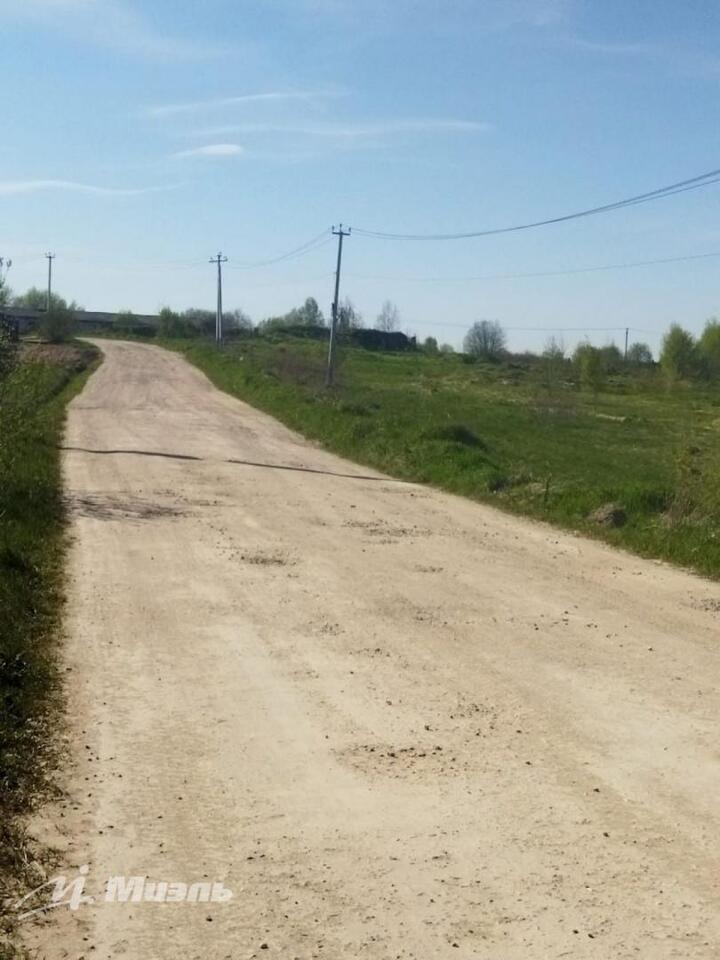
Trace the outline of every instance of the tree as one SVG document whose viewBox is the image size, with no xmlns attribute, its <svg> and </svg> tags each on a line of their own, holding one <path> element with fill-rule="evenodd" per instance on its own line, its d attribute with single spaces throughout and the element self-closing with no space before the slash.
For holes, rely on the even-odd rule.
<svg viewBox="0 0 720 960">
<path fill-rule="evenodd" d="M 316 300 L 312 297 L 308 297 L 302 306 L 293 309 L 283 318 L 285 326 L 325 326 L 325 319 Z"/>
<path fill-rule="evenodd" d="M 119 330 L 130 331 L 135 322 L 135 316 L 131 310 L 121 310 L 116 314 L 114 323 L 116 328 Z"/>
<path fill-rule="evenodd" d="M 19 295 L 14 298 L 13 305 L 36 311 L 46 311 L 47 305 L 47 292 L 36 287 L 31 287 L 25 294 Z M 72 301 L 68 304 L 62 297 L 54 292 L 51 297 L 50 307 L 51 311 L 54 309 L 75 311 L 81 309 L 76 302 Z"/>
<path fill-rule="evenodd" d="M 498 321 L 482 320 L 474 323 L 466 335 L 463 344 L 465 353 L 476 358 L 492 361 L 497 361 L 503 354 L 506 342 L 506 334 Z"/>
<path fill-rule="evenodd" d="M 427 354 L 436 354 L 439 352 L 437 339 L 431 336 L 426 338 L 423 344 L 423 348 Z"/>
<path fill-rule="evenodd" d="M 560 362 L 565 359 L 565 346 L 562 338 L 558 339 L 553 335 L 546 340 L 542 356 L 549 360 Z"/>
<path fill-rule="evenodd" d="M 228 325 L 238 331 L 252 332 L 254 325 L 252 318 L 246 312 L 240 308 L 236 308 L 225 315 L 225 320 Z"/>
<path fill-rule="evenodd" d="M 339 307 L 338 314 L 338 330 L 342 332 L 346 332 L 352 329 L 359 329 L 363 327 L 362 315 L 358 312 L 350 299 L 346 297 Z"/>
<path fill-rule="evenodd" d="M 620 372 L 624 365 L 624 359 L 622 353 L 616 344 L 613 342 L 599 349 L 600 351 L 605 373 L 611 374 Z"/>
<path fill-rule="evenodd" d="M 649 346 L 643 342 L 635 342 L 629 346 L 627 356 L 627 361 L 630 366 L 635 367 L 648 366 L 653 363 L 653 355 Z"/>
<path fill-rule="evenodd" d="M 663 340 L 660 362 L 664 371 L 671 380 L 691 377 L 697 373 L 698 365 L 698 356 L 696 344 L 692 334 L 673 323 Z"/>
<path fill-rule="evenodd" d="M 391 300 L 385 300 L 376 321 L 376 326 L 378 330 L 386 332 L 393 332 L 397 330 L 400 322 L 400 315 L 397 307 Z"/>
<path fill-rule="evenodd" d="M 563 370 L 565 363 L 565 347 L 562 340 L 552 336 L 547 339 L 542 353 L 544 368 L 545 379 L 548 386 L 554 386 Z"/>
<path fill-rule="evenodd" d="M 200 308 L 189 308 L 182 313 L 182 319 L 186 321 L 190 326 L 203 335 L 214 335 L 216 322 L 216 312 Z"/>
<path fill-rule="evenodd" d="M 296 314 L 295 322 L 301 325 L 314 326 L 325 326 L 325 318 L 316 300 L 312 297 L 308 297 L 302 306 L 292 313 Z"/>
<path fill-rule="evenodd" d="M 252 333 L 254 326 L 250 317 L 241 309 L 237 308 L 234 310 L 223 314 L 223 322 L 224 328 L 228 333 L 247 334 Z"/>
<path fill-rule="evenodd" d="M 703 370 L 709 378 L 720 378 L 720 323 L 717 318 L 712 318 L 707 321 L 703 332 L 697 344 L 697 350 Z"/>
<path fill-rule="evenodd" d="M 606 371 L 601 350 L 586 342 L 578 345 L 573 355 L 573 362 L 582 386 L 598 391 L 604 384 Z"/>
<path fill-rule="evenodd" d="M 196 336 L 199 332 L 198 328 L 182 315 L 166 306 L 160 309 L 159 318 L 158 333 L 159 337 L 173 338 L 181 337 Z"/>
<path fill-rule="evenodd" d="M 11 265 L 11 261 L 0 256 L 0 306 L 6 306 L 12 299 L 12 292 L 7 284 L 7 273 Z"/>
<path fill-rule="evenodd" d="M 447 343 L 442 343 L 439 348 L 439 352 L 446 355 L 454 354 L 455 351 L 452 345 Z"/>
<path fill-rule="evenodd" d="M 33 286 L 24 294 L 14 297 L 14 305 L 38 312 L 43 314 L 40 326 L 40 333 L 42 337 L 53 343 L 63 342 L 72 334 L 74 323 L 73 313 L 79 309 L 75 300 L 68 304 L 59 294 L 52 294 L 49 312 L 47 308 L 47 292 Z"/>
<path fill-rule="evenodd" d="M 11 321 L 0 318 L 0 385 L 15 367 L 17 359 L 17 346 L 15 342 L 15 331 Z M 0 308 L 12 300 L 12 293 L 7 285 L 6 278 L 12 262 L 0 256 Z"/>
</svg>

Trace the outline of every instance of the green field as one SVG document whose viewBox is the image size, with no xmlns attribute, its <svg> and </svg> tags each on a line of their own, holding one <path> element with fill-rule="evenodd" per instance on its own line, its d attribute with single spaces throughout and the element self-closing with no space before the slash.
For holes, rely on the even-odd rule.
<svg viewBox="0 0 720 960">
<path fill-rule="evenodd" d="M 324 345 L 300 340 L 269 341 L 254 337 L 218 351 L 213 345 L 196 341 L 166 342 L 204 370 L 218 387 L 250 402 L 333 451 L 401 478 L 425 483 L 600 538 L 648 556 L 666 559 L 716 577 L 720 574 L 720 388 L 679 383 L 669 386 L 657 370 L 615 375 L 598 392 L 579 388 L 570 363 L 551 371 L 539 360 L 470 365 L 457 355 L 395 354 L 343 348 L 337 387 L 329 392 L 323 385 Z M 611 502 L 623 508 L 627 520 L 620 526 L 602 525 L 590 515 Z"/>
<path fill-rule="evenodd" d="M 82 387 L 88 368 L 95 362 L 97 351 L 86 345 L 42 346 L 24 348 L 16 369 L 0 381 L 0 957 L 15 955 L 3 938 L 12 928 L 12 917 L 2 912 L 3 901 L 23 882 L 29 856 L 22 820 L 50 791 L 56 750 L 61 691 L 57 674 L 56 651 L 63 591 L 64 517 L 59 451 L 67 401 Z"/>
</svg>

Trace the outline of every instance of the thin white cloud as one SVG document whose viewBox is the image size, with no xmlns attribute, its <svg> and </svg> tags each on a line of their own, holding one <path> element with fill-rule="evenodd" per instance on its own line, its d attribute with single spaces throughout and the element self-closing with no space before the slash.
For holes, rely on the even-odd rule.
<svg viewBox="0 0 720 960">
<path fill-rule="evenodd" d="M 218 158 L 233 157 L 241 155 L 244 151 L 243 147 L 237 144 L 225 143 L 219 143 L 205 145 L 201 147 L 178 152 L 172 155 L 175 158 Z"/>
<path fill-rule="evenodd" d="M 457 133 L 483 133 L 493 129 L 492 123 L 446 118 L 400 118 L 377 121 L 302 123 L 243 122 L 209 129 L 190 131 L 190 136 L 206 138 L 236 133 L 247 135 L 258 134 L 286 134 L 352 141 L 410 134 Z"/>
<path fill-rule="evenodd" d="M 578 37 L 569 37 L 562 40 L 563 44 L 578 50 L 593 53 L 622 56 L 643 56 L 652 55 L 660 52 L 657 45 L 645 42 L 612 42 L 596 41 Z"/>
<path fill-rule="evenodd" d="M 268 102 L 301 101 L 309 102 L 340 96 L 342 91 L 273 91 L 239 95 L 205 100 L 191 101 L 153 106 L 146 109 L 146 115 L 158 118 L 201 112 L 229 107 Z"/>
<path fill-rule="evenodd" d="M 38 179 L 36 180 L 0 180 L 0 195 L 5 196 L 28 194 L 52 191 L 57 191 L 77 193 L 99 196 L 106 196 L 129 197 L 158 192 L 162 192 L 175 188 L 171 186 L 137 188 L 117 188 L 105 187 L 58 179 Z"/>
<path fill-rule="evenodd" d="M 653 61 L 679 74 L 712 79 L 720 75 L 720 59 L 713 53 L 680 45 L 653 40 L 624 42 L 592 40 L 576 36 L 566 36 L 555 39 L 556 44 L 576 51 L 603 56 L 633 59 L 644 59 Z"/>
<path fill-rule="evenodd" d="M 292 0 L 293 8 L 298 6 L 310 15 L 348 19 L 366 29 L 402 23 L 403 29 L 412 31 L 416 24 L 426 24 L 430 18 L 437 17 L 446 26 L 459 26 L 463 29 L 489 30 L 506 29 L 517 26 L 543 27 L 566 20 L 577 0 L 443 0 L 442 5 L 435 0 L 396 0 L 391 4 L 384 0 L 301 0 Z M 288 7 L 288 0 L 273 0 L 278 7 Z"/>
<path fill-rule="evenodd" d="M 191 59 L 203 59 L 221 54 L 224 50 L 194 38 L 190 40 L 175 36 L 153 25 L 126 0 L 0 0 L 0 22 L 29 23 L 36 27 L 59 32 L 76 40 L 158 60 Z"/>
</svg>

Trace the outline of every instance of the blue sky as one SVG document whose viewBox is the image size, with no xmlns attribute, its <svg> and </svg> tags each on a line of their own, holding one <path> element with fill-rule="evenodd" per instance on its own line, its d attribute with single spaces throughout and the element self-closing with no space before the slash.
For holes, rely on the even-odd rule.
<svg viewBox="0 0 720 960">
<path fill-rule="evenodd" d="M 312 294 L 328 312 L 335 250 L 330 242 L 299 259 L 247 270 L 243 265 L 291 251 L 337 221 L 368 230 L 411 233 L 464 231 L 539 219 L 634 195 L 720 166 L 720 6 L 707 0 L 392 0 L 212 0 L 183 4 L 160 0 L 0 0 L 4 134 L 0 146 L 1 255 L 15 258 L 9 281 L 16 290 L 45 283 L 44 251 L 55 250 L 56 289 L 90 308 L 154 312 L 160 306 L 213 306 L 214 278 L 208 258 L 220 249 L 227 255 L 226 306 L 241 306 L 256 319 L 285 311 Z M 602 344 L 626 325 L 654 346 L 671 321 L 699 330 L 707 317 L 720 311 L 720 257 L 674 264 L 556 277 L 467 280 L 720 252 L 719 185 L 603 216 L 518 234 L 454 242 L 382 241 L 356 236 L 347 241 L 343 288 L 370 323 L 386 297 L 398 303 L 405 330 L 458 344 L 475 318 L 497 319 L 508 328 L 511 346 L 540 348 L 549 333 L 561 330 L 569 347 L 585 334 Z"/>
</svg>

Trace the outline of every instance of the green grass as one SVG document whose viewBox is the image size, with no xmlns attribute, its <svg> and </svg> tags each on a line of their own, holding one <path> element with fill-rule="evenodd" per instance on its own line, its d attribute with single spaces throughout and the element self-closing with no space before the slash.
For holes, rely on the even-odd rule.
<svg viewBox="0 0 720 960">
<path fill-rule="evenodd" d="M 0 956 L 13 956 L 12 947 L 2 937 L 11 933 L 12 918 L 2 912 L 2 903 L 22 882 L 29 855 L 22 820 L 50 792 L 57 747 L 55 735 L 61 714 L 61 693 L 56 656 L 60 613 L 63 596 L 62 562 L 65 544 L 59 445 L 61 441 L 66 405 L 82 386 L 98 351 L 88 345 L 46 346 L 27 349 L 15 371 L 0 383 Z"/>
<path fill-rule="evenodd" d="M 302 341 L 270 342 L 255 338 L 219 350 L 203 341 L 166 342 L 202 369 L 219 388 L 244 399 L 339 454 L 409 480 L 418 481 L 601 538 L 644 555 L 666 559 L 715 577 L 720 575 L 720 460 L 717 441 L 720 430 L 720 390 L 682 385 L 669 390 L 659 374 L 614 377 L 601 393 L 585 392 L 569 380 L 549 384 L 541 363 L 467 364 L 458 356 L 374 353 L 345 347 L 336 389 L 328 391 L 323 388 L 324 346 Z M 589 518 L 594 510 L 612 501 L 624 506 L 628 522 L 619 528 L 603 528 Z"/>
</svg>

